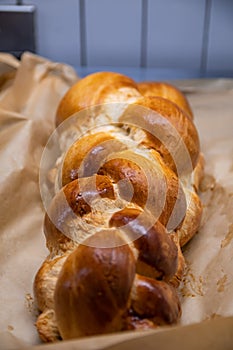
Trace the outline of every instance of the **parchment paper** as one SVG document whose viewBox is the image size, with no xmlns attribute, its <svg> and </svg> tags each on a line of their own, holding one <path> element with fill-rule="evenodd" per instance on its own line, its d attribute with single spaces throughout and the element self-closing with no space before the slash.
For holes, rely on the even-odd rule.
<svg viewBox="0 0 233 350">
<path fill-rule="evenodd" d="M 32 287 L 35 274 L 47 254 L 42 228 L 44 210 L 41 202 L 38 181 L 38 174 L 41 154 L 48 138 L 54 127 L 54 116 L 59 101 L 65 92 L 78 78 L 74 70 L 68 66 L 51 62 L 26 52 L 20 63 L 9 55 L 0 54 L 0 121 L 0 248 L 0 349 L 18 349 L 40 343 L 34 324 L 36 317 Z M 233 130 L 233 80 L 216 79 L 175 82 L 187 95 L 194 111 L 195 119 L 197 125 L 206 162 L 206 175 L 202 183 L 202 197 L 205 208 L 201 228 L 199 232 L 184 250 L 187 262 L 187 272 L 180 290 L 183 312 L 181 322 L 177 327 L 163 328 L 156 331 L 135 333 L 131 332 L 90 338 L 69 342 L 64 342 L 54 345 L 40 345 L 45 349 L 97 349 L 104 348 L 119 349 L 141 349 L 143 344 L 152 349 L 157 342 L 161 349 L 172 344 L 173 349 L 180 348 L 181 344 L 194 348 L 197 343 L 206 349 L 211 345 L 211 349 L 230 348 L 233 344 L 233 317 L 233 288 Z"/>
</svg>

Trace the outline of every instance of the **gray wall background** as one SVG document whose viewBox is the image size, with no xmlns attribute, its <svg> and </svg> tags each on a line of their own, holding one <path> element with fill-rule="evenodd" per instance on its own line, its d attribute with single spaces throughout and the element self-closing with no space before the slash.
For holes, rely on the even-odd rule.
<svg viewBox="0 0 233 350">
<path fill-rule="evenodd" d="M 37 52 L 41 55 L 55 61 L 65 62 L 79 69 L 80 66 L 87 70 L 96 67 L 128 69 L 145 68 L 149 71 L 154 70 L 179 77 L 228 76 L 233 77 L 233 0 L 23 0 L 22 4 L 34 4 L 36 8 L 36 28 Z M 0 0 L 0 4 L 16 3 L 14 1 Z"/>
</svg>

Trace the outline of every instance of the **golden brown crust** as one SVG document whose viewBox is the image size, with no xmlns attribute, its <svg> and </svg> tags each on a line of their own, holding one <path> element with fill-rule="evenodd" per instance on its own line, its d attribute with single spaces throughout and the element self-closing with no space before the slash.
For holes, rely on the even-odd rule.
<svg viewBox="0 0 233 350">
<path fill-rule="evenodd" d="M 102 164 L 109 154 L 126 149 L 128 147 L 119 140 L 109 133 L 105 132 L 98 132 L 94 134 L 87 135 L 74 142 L 67 152 L 64 159 L 62 171 L 62 184 L 63 186 L 77 178 L 91 176 L 97 173 L 100 173 L 100 169 Z"/>
<path fill-rule="evenodd" d="M 70 238 L 62 233 L 56 225 L 58 221 L 57 216 L 58 218 L 59 212 L 63 209 L 59 210 L 55 210 L 55 204 L 54 207 L 53 208 L 53 204 L 50 209 L 50 217 L 47 212 L 45 215 L 44 222 L 44 232 L 46 239 L 46 243 L 47 247 L 53 256 L 54 256 L 60 253 L 61 251 L 64 252 L 72 250 L 75 246 L 75 242 Z M 52 221 L 50 218 L 51 215 Z"/>
<path fill-rule="evenodd" d="M 137 84 L 137 85 L 140 92 L 143 96 L 155 96 L 162 97 L 168 99 L 176 104 L 192 119 L 193 119 L 193 114 L 191 108 L 187 99 L 181 91 L 176 87 L 170 84 L 163 82 L 141 82 Z"/>
<path fill-rule="evenodd" d="M 76 141 L 69 149 L 65 156 L 61 173 L 63 187 L 55 196 L 45 217 L 44 230 L 50 254 L 38 272 L 35 279 L 35 293 L 41 313 L 37 322 L 38 331 L 43 341 L 57 341 L 60 336 L 65 339 L 88 335 L 131 329 L 148 329 L 163 324 L 172 324 L 178 321 L 181 311 L 176 291 L 184 272 L 185 263 L 181 247 L 189 241 L 197 231 L 200 225 L 202 206 L 197 193 L 203 170 L 203 158 L 200 154 L 198 133 L 192 121 L 192 112 L 186 98 L 174 87 L 165 83 L 144 83 L 136 84 L 132 79 L 116 73 L 104 72 L 91 75 L 81 80 L 71 88 L 62 100 L 57 111 L 57 125 L 74 113 L 91 106 L 113 102 L 125 102 L 129 104 L 114 114 L 113 110 L 103 107 L 101 113 L 105 113 L 115 126 L 93 129 Z M 187 151 L 186 159 L 181 147 L 182 141 Z M 178 158 L 173 157 L 173 150 Z"/>
<path fill-rule="evenodd" d="M 144 215 L 143 218 L 140 217 L 141 211 L 131 208 L 125 208 L 113 214 L 109 222 L 110 227 L 122 227 L 123 230 L 126 224 L 127 226 L 127 233 L 134 231 L 136 225 L 138 238 L 133 241 L 134 246 L 138 252 L 138 256 L 136 266 L 137 273 L 145 276 L 163 279 L 168 279 L 176 273 L 177 267 L 177 248 L 173 241 L 169 236 L 163 225 L 158 221 L 150 225 L 151 218 Z M 148 228 L 145 235 L 146 220 L 149 223 Z M 133 223 L 133 225 L 129 225 Z"/>
<path fill-rule="evenodd" d="M 116 183 L 122 180 L 127 179 L 132 184 L 133 188 L 133 196 L 131 201 L 139 205 L 143 208 L 147 200 L 148 194 L 148 187 L 146 175 L 139 165 L 127 159 L 121 158 L 115 158 L 108 161 L 103 165 L 99 171 L 99 174 L 108 176 Z M 121 190 L 120 194 L 122 198 L 128 199 L 128 194 L 124 187 Z"/>
<path fill-rule="evenodd" d="M 113 137 L 107 133 L 100 132 L 93 135 L 89 135 L 85 136 L 78 140 L 71 146 L 67 152 L 63 163 L 62 182 L 63 186 L 79 177 L 85 177 L 90 176 L 96 173 L 95 168 L 95 164 L 97 163 L 96 156 L 96 151 L 103 151 L 103 143 L 113 139 Z M 102 146 L 102 150 L 98 149 L 100 144 Z"/>
<path fill-rule="evenodd" d="M 126 99 L 134 95 L 139 95 L 137 88 L 137 84 L 131 79 L 123 75 L 117 73 L 107 72 L 99 72 L 88 76 L 78 81 L 66 94 L 61 101 L 58 107 L 56 118 L 56 124 L 58 125 L 64 121 L 68 117 L 81 110 L 91 106 L 101 104 L 106 102 L 106 99 L 108 95 L 114 96 L 120 89 L 124 88 L 128 88 Z M 117 97 L 116 99 L 111 102 L 118 102 Z"/>
<path fill-rule="evenodd" d="M 187 212 L 181 227 L 177 230 L 179 237 L 180 247 L 184 246 L 197 232 L 200 225 L 202 214 L 202 204 L 200 199 L 198 195 L 193 191 L 188 191 L 187 189 L 186 193 L 187 197 Z"/>
<path fill-rule="evenodd" d="M 172 324 L 176 322 L 179 318 L 181 314 L 181 309 L 179 300 L 176 293 L 175 289 L 164 281 L 160 281 L 143 276 L 136 275 L 131 293 L 131 306 L 135 313 L 143 319 L 145 318 L 153 321 L 153 323 L 158 325 L 165 324 Z"/>
<path fill-rule="evenodd" d="M 91 206 L 87 203 L 93 200 L 94 197 L 99 196 L 103 198 L 115 199 L 114 189 L 111 180 L 107 176 L 101 175 L 96 175 L 94 180 L 94 186 L 93 190 L 91 185 L 93 178 L 88 177 L 86 178 L 77 179 L 67 184 L 62 190 L 64 192 L 66 200 L 73 212 L 77 215 L 84 216 L 82 215 L 86 214 L 91 211 Z"/>
<path fill-rule="evenodd" d="M 87 202 L 91 202 L 100 196 L 102 198 L 108 198 L 114 200 L 115 196 L 114 189 L 111 180 L 106 176 L 97 175 L 93 178 L 85 178 L 77 179 L 69 183 L 60 190 L 53 199 L 53 200 L 49 209 L 45 216 L 44 225 L 44 231 L 48 248 L 53 255 L 72 250 L 78 245 L 73 235 L 65 234 L 69 232 L 65 230 L 67 221 L 74 220 L 78 216 L 81 218 L 91 212 L 91 206 Z"/>
<path fill-rule="evenodd" d="M 177 176 L 169 167 L 165 165 L 160 156 L 159 158 L 157 153 L 152 148 L 151 153 L 155 159 L 160 165 L 162 169 L 162 173 L 164 174 L 166 181 L 166 200 L 164 204 L 164 208 L 158 220 L 169 230 L 173 229 L 181 224 L 185 215 L 187 206 L 186 205 L 186 198 L 182 187 Z"/>
<path fill-rule="evenodd" d="M 64 264 L 56 286 L 55 295 L 55 309 L 58 327 L 63 339 L 69 339 L 85 335 L 106 333 L 118 330 L 129 329 L 129 323 L 133 316 L 141 319 L 150 320 L 155 324 L 170 324 L 176 322 L 180 316 L 180 305 L 176 292 L 170 285 L 165 282 L 156 280 L 145 276 L 135 275 L 135 262 L 134 257 L 128 245 L 122 240 L 123 245 L 113 248 L 98 248 L 85 245 L 80 245 L 68 258 Z M 93 306 L 90 311 L 90 304 Z M 102 234 L 101 230 L 98 235 Z M 87 240 L 84 244 L 88 244 Z"/>
<path fill-rule="evenodd" d="M 37 302 L 38 308 L 41 312 L 37 320 L 36 325 L 39 335 L 42 341 L 47 342 L 52 342 L 57 341 L 61 339 L 59 331 L 57 325 L 55 313 L 54 308 L 54 292 L 58 277 L 65 260 L 66 260 L 68 254 L 68 251 L 64 254 L 53 258 L 49 257 L 47 258 L 37 273 L 34 282 L 34 294 Z"/>
<path fill-rule="evenodd" d="M 200 183 L 203 177 L 204 173 L 204 168 L 205 162 L 204 155 L 201 153 L 200 152 L 198 159 L 197 164 L 193 172 L 192 177 L 192 184 L 196 192 L 198 192 L 199 191 Z"/>
<path fill-rule="evenodd" d="M 130 292 L 135 272 L 135 264 L 134 257 L 128 245 L 122 240 L 122 246 L 111 248 L 98 248 L 85 245 L 81 245 L 69 256 L 64 265 L 56 286 L 55 295 L 55 310 L 59 329 L 63 339 L 68 339 L 86 335 L 105 333 L 123 329 L 122 318 L 126 310 Z M 96 234 L 101 236 L 101 231 Z M 88 244 L 87 240 L 84 244 Z"/>
<path fill-rule="evenodd" d="M 182 280 L 184 274 L 185 268 L 185 261 L 180 245 L 179 236 L 177 232 L 175 233 L 171 233 L 170 236 L 174 243 L 176 244 L 178 252 L 178 258 L 177 269 L 175 273 L 169 281 L 169 285 L 170 283 L 173 287 L 178 288 Z"/>
<path fill-rule="evenodd" d="M 42 341 L 47 342 L 55 342 L 61 340 L 60 334 L 58 329 L 55 315 L 55 311 L 53 309 L 49 309 L 44 311 L 44 312 L 40 314 L 36 322 L 36 326 L 40 337 Z"/>
<path fill-rule="evenodd" d="M 34 285 L 34 293 L 37 301 L 38 309 L 43 312 L 45 309 L 54 309 L 54 300 L 53 295 L 55 288 L 56 282 L 61 268 L 67 256 L 63 255 L 52 259 L 46 259 L 37 273 L 35 278 Z"/>
<path fill-rule="evenodd" d="M 147 205 L 147 207 L 154 206 L 154 202 L 149 204 L 148 192 L 150 187 L 150 192 L 155 192 L 156 188 L 160 187 L 163 180 L 166 184 L 166 198 L 160 218 L 161 223 L 171 229 L 177 226 L 176 223 L 180 223 L 185 215 L 186 207 L 186 200 L 182 188 L 176 175 L 169 167 L 164 164 L 158 152 L 152 149 L 149 153 L 145 151 L 145 156 L 137 155 L 137 164 L 129 158 L 134 159 L 134 150 L 129 150 L 125 152 L 119 152 L 129 147 L 108 133 L 98 132 L 98 133 L 85 136 L 81 138 L 72 145 L 66 155 L 63 165 L 63 185 L 78 177 L 89 176 L 96 174 L 108 176 L 115 184 L 120 181 L 119 186 L 120 196 L 124 199 L 135 203 L 143 208 Z M 152 164 L 145 159 L 150 155 L 151 161 L 155 160 L 154 164 L 158 165 L 153 169 Z M 112 159 L 108 160 L 110 154 Z M 129 181 L 132 186 L 129 186 Z M 176 210 L 173 209 L 176 205 Z"/>
<path fill-rule="evenodd" d="M 187 171 L 190 171 L 189 157 L 186 161 L 184 151 L 187 149 L 191 162 L 192 167 L 195 168 L 198 160 L 200 149 L 199 137 L 196 129 L 193 123 L 176 104 L 166 99 L 159 97 L 150 96 L 138 99 L 134 104 L 130 104 L 119 120 L 126 123 L 130 122 L 134 123 L 135 113 L 136 113 L 135 106 L 136 105 L 144 107 L 139 109 L 136 116 L 138 125 L 145 130 L 145 138 L 140 142 L 147 147 L 158 151 L 166 164 L 174 171 L 177 172 L 177 165 L 179 169 L 179 173 Z M 181 139 L 183 142 L 185 147 L 177 148 L 178 158 L 175 159 L 171 152 L 175 147 L 180 146 Z M 156 113 L 148 113 L 148 109 L 153 111 Z M 170 134 L 170 140 L 166 139 Z M 168 149 L 169 144 L 171 149 Z"/>
</svg>

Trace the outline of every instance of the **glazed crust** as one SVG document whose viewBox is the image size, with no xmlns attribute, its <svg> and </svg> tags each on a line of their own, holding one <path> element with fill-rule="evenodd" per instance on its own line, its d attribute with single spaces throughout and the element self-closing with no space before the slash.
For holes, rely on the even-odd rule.
<svg viewBox="0 0 233 350">
<path fill-rule="evenodd" d="M 136 116 L 137 118 L 137 124 L 145 130 L 145 136 L 141 141 L 142 144 L 149 148 L 157 150 L 160 154 L 164 161 L 173 171 L 177 172 L 177 167 L 180 174 L 186 171 L 190 171 L 190 165 L 194 169 L 197 163 L 200 151 L 200 146 L 198 134 L 196 128 L 191 119 L 189 119 L 177 105 L 167 99 L 160 97 L 149 96 L 138 99 L 135 103 L 128 106 L 128 107 L 119 120 L 126 123 L 133 122 Z M 141 106 L 145 108 L 140 108 L 135 117 L 135 105 Z M 180 145 L 181 141 L 184 143 L 183 147 L 177 148 Z M 185 152 L 188 151 L 189 156 L 187 160 Z M 156 113 L 149 113 L 149 109 L 155 112 Z M 167 134 L 170 138 L 169 143 L 167 140 Z M 170 153 L 174 150 L 174 154 Z M 177 153 L 176 157 L 173 156 Z"/>
<path fill-rule="evenodd" d="M 107 72 L 98 72 L 86 77 L 86 78 L 79 81 L 72 87 L 68 91 L 64 97 L 61 101 L 58 107 L 56 118 L 56 124 L 58 125 L 70 116 L 77 112 L 90 106 L 97 105 L 108 102 L 118 102 L 119 100 L 123 101 L 135 96 L 140 96 L 136 83 L 131 79 L 123 75 L 117 73 Z M 110 100 L 109 96 L 113 97 Z M 123 92 L 121 93 L 122 88 Z"/>
<path fill-rule="evenodd" d="M 63 156 L 60 172 L 63 187 L 58 189 L 45 216 L 44 229 L 47 244 L 50 254 L 37 273 L 34 284 L 35 294 L 40 312 L 36 325 L 42 341 L 52 341 L 125 330 L 154 328 L 164 324 L 174 324 L 180 319 L 181 308 L 177 293 L 185 268 L 185 262 L 181 248 L 195 235 L 200 225 L 202 205 L 197 193 L 204 166 L 203 156 L 200 152 L 199 137 L 193 121 L 193 115 L 187 100 L 178 89 L 166 83 L 137 83 L 124 75 L 108 72 L 101 72 L 89 76 L 81 80 L 70 89 L 62 100 L 58 108 L 56 120 L 57 125 L 75 113 L 92 106 L 101 105 L 101 113 L 108 115 L 109 125 L 99 126 L 98 110 L 91 114 L 96 126 L 82 135 L 78 135 L 77 139 Z M 115 111 L 106 106 L 111 102 L 124 102 L 126 106 Z"/>
<path fill-rule="evenodd" d="M 128 246 L 122 238 L 122 246 L 102 249 L 85 245 L 79 245 L 77 249 L 71 254 L 64 265 L 59 278 L 54 296 L 55 300 L 55 311 L 57 316 L 58 324 L 63 339 L 75 338 L 79 336 L 104 333 L 122 329 L 123 315 L 126 309 L 135 272 L 135 264 L 134 257 Z M 102 235 L 100 230 L 96 235 Z M 90 304 L 92 304 L 92 308 L 90 310 Z M 88 244 L 87 240 L 84 244 Z M 68 312 L 69 317 L 66 316 Z"/>
<path fill-rule="evenodd" d="M 183 110 L 190 118 L 191 119 L 193 119 L 193 113 L 191 109 L 190 105 L 187 99 L 181 91 L 176 87 L 170 84 L 163 82 L 141 82 L 136 85 L 143 96 L 153 96 L 162 97 L 168 99 L 173 102 Z"/>
</svg>

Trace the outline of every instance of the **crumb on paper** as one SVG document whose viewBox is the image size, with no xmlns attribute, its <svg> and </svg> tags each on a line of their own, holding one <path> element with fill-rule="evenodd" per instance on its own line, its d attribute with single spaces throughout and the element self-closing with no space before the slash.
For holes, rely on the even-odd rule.
<svg viewBox="0 0 233 350">
<path fill-rule="evenodd" d="M 14 329 L 15 328 L 11 325 L 8 325 L 7 327 L 8 331 L 13 331 Z"/>
<path fill-rule="evenodd" d="M 25 297 L 25 301 L 27 309 L 30 311 L 28 312 L 34 312 L 35 310 L 34 300 L 31 294 L 30 293 L 26 293 Z"/>
<path fill-rule="evenodd" d="M 210 179 L 214 178 L 210 175 L 205 175 L 204 179 L 203 181 L 207 183 L 205 185 L 202 181 L 202 185 L 205 191 L 200 192 L 200 196 L 202 201 L 203 207 L 203 212 L 201 222 L 201 228 L 203 228 L 209 221 L 214 219 L 217 214 L 217 218 L 226 217 L 227 222 L 232 223 L 233 198 L 233 195 L 227 191 L 227 189 L 223 187 L 220 183 Z M 229 233 L 233 231 L 233 229 L 230 225 L 229 229 L 226 229 L 225 237 L 220 244 L 222 249 L 223 248 L 230 243 L 232 237 L 233 239 L 233 234 Z M 228 233 L 230 234 L 227 236 Z"/>
<path fill-rule="evenodd" d="M 183 279 L 182 286 L 180 290 L 183 297 L 189 297 L 204 296 L 204 281 L 202 276 L 195 276 L 193 272 L 192 271 L 190 266 L 186 266 L 186 270 Z"/>
<path fill-rule="evenodd" d="M 233 238 L 233 224 L 231 224 L 229 228 L 229 230 L 225 237 L 221 242 L 221 248 L 225 248 L 229 243 L 230 245 L 230 243 Z"/>
<path fill-rule="evenodd" d="M 225 289 L 226 284 L 227 280 L 227 275 L 225 274 L 224 276 L 217 281 L 217 290 L 219 293 L 224 291 Z"/>
</svg>

